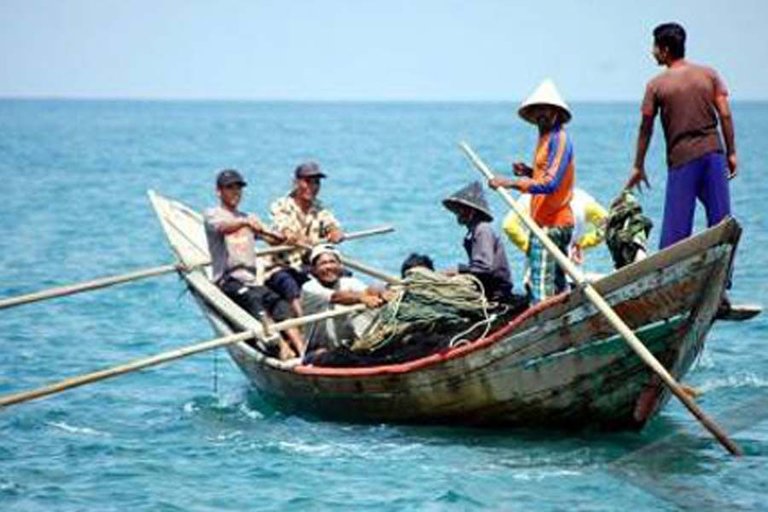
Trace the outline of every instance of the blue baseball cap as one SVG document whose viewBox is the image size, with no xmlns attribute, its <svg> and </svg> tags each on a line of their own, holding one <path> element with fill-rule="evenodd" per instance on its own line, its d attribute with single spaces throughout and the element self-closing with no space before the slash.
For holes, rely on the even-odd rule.
<svg viewBox="0 0 768 512">
<path fill-rule="evenodd" d="M 232 169 L 226 169 L 219 172 L 216 180 L 216 184 L 218 188 L 223 188 L 234 184 L 238 184 L 245 187 L 247 184 L 240 173 L 236 170 Z"/>
<path fill-rule="evenodd" d="M 308 161 L 299 165 L 295 170 L 295 178 L 298 179 L 315 177 L 320 178 L 326 178 L 326 174 L 321 171 L 319 166 L 316 162 L 312 161 Z"/>
</svg>

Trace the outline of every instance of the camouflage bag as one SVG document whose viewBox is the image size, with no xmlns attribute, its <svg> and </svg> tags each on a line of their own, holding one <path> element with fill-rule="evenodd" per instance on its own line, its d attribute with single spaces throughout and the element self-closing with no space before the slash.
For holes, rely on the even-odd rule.
<svg viewBox="0 0 768 512">
<path fill-rule="evenodd" d="M 611 205 L 605 228 L 605 240 L 610 252 L 616 269 L 620 268 L 634 262 L 639 250 L 646 251 L 646 243 L 653 224 L 649 218 L 643 214 L 641 206 L 635 197 L 625 189 Z"/>
</svg>

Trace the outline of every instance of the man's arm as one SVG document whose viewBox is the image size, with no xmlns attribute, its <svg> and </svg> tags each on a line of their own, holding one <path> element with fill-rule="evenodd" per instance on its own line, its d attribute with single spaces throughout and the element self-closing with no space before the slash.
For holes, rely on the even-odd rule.
<svg viewBox="0 0 768 512">
<path fill-rule="evenodd" d="M 628 180 L 624 189 L 630 189 L 637 186 L 639 190 L 642 190 L 642 182 L 650 189 L 650 184 L 647 178 L 644 167 L 645 158 L 652 135 L 655 116 L 643 114 L 638 134 L 634 163 Z"/>
<path fill-rule="evenodd" d="M 335 226 L 333 228 L 329 229 L 327 233 L 326 238 L 330 243 L 337 244 L 344 240 L 345 235 L 339 227 Z"/>
<path fill-rule="evenodd" d="M 719 117 L 722 129 L 723 136 L 726 148 L 727 161 L 729 169 L 729 179 L 734 178 L 737 174 L 738 161 L 736 152 L 734 126 L 732 118 L 731 111 L 726 94 L 719 94 L 715 99 L 715 107 Z"/>
<path fill-rule="evenodd" d="M 334 290 L 330 297 L 330 303 L 345 305 L 364 304 L 369 308 L 375 308 L 381 306 L 387 300 L 385 296 L 384 291 L 373 287 L 366 286 L 366 284 L 355 278 L 347 278 L 342 282 L 345 290 Z"/>
<path fill-rule="evenodd" d="M 369 308 L 375 308 L 383 305 L 386 301 L 381 290 L 370 287 L 360 291 L 346 290 L 335 291 L 331 297 L 330 302 L 333 304 L 347 305 L 364 304 Z"/>
<path fill-rule="evenodd" d="M 207 216 L 205 220 L 214 230 L 223 235 L 226 235 L 237 231 L 245 227 L 249 228 L 256 236 L 264 231 L 263 226 L 256 216 L 252 215 L 227 219 L 222 218 L 215 216 Z"/>
<path fill-rule="evenodd" d="M 322 226 L 322 232 L 319 234 L 326 239 L 329 243 L 337 244 L 343 240 L 345 236 L 340 223 L 336 218 L 331 211 L 326 208 L 322 209 L 319 215 Z"/>
</svg>

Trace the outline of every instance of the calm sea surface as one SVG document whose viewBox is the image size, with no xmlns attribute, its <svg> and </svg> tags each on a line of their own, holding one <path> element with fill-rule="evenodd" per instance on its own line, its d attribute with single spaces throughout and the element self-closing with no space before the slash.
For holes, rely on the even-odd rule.
<svg viewBox="0 0 768 512">
<path fill-rule="evenodd" d="M 698 401 L 748 452 L 740 461 L 728 456 L 678 403 L 670 403 L 643 433 L 556 432 L 327 423 L 285 414 L 266 406 L 223 352 L 205 354 L 0 411 L 0 510 L 70 511 L 91 510 L 356 510 L 764 510 L 768 470 L 768 314 L 747 323 L 715 324 L 703 355 L 685 382 L 705 392 Z M 514 104 L 467 104 L 0 101 L 0 297 L 171 262 L 172 258 L 145 194 L 151 188 L 200 209 L 215 203 L 213 179 L 218 168 L 237 167 L 249 180 L 243 207 L 266 217 L 268 201 L 287 191 L 294 166 L 304 159 L 315 158 L 329 175 L 321 194 L 349 231 L 392 223 L 397 232 L 345 245 L 348 255 L 395 273 L 408 251 L 428 252 L 442 268 L 462 261 L 462 231 L 439 201 L 478 176 L 455 146 L 467 139 L 491 165 L 508 173 L 510 160 L 530 159 L 536 133 L 516 117 Z M 211 330 L 176 276 L 168 276 L 86 294 L 0 311 L 0 395 L 22 390 L 213 337 Z M 764 302 L 768 283 L 768 229 L 765 212 L 768 103 L 737 103 L 734 108 L 741 168 L 731 188 L 734 209 L 745 230 L 737 260 L 733 296 L 738 302 Z M 631 164 L 639 112 L 636 104 L 575 104 L 571 132 L 575 141 L 578 184 L 607 204 L 620 189 Z M 642 199 L 649 215 L 660 223 L 665 173 L 661 132 L 657 129 L 647 165 L 653 187 Z M 587 253 L 587 270 L 601 272 L 610 268 L 606 249 Z M 523 256 L 507 247 L 519 283 Z M 498 221 L 505 209 L 498 197 L 488 195 Z"/>
</svg>

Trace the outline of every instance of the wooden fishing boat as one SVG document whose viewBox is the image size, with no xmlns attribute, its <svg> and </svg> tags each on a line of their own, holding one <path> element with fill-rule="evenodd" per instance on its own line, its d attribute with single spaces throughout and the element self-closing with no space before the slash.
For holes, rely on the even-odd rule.
<svg viewBox="0 0 768 512">
<path fill-rule="evenodd" d="M 245 341 L 227 346 L 229 353 L 261 395 L 282 408 L 327 419 L 366 422 L 424 423 L 561 427 L 572 428 L 590 426 L 612 429 L 640 429 L 664 406 L 670 392 L 625 342 L 580 289 L 547 300 L 472 343 L 399 364 L 352 368 L 315 367 L 271 358 Z M 715 317 L 742 229 L 731 218 L 710 229 L 607 276 L 592 284 L 675 379 L 683 378 L 700 353 Z M 180 271 L 202 311 L 218 334 L 227 335 L 246 330 L 263 333 L 260 323 L 238 307 L 209 281 L 208 270 L 200 264 L 209 259 L 201 215 L 180 203 L 150 192 L 151 199 L 173 252 L 187 269 Z"/>
</svg>

